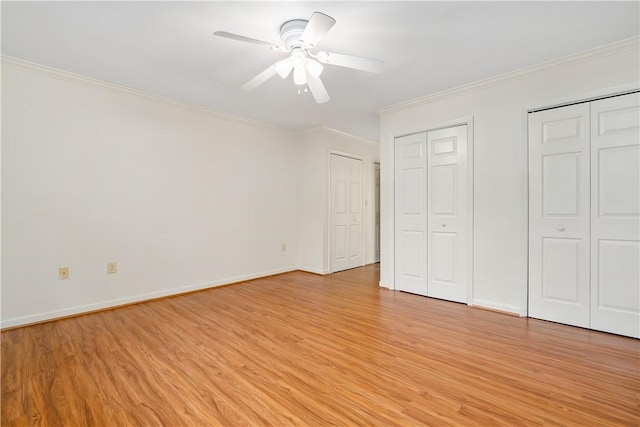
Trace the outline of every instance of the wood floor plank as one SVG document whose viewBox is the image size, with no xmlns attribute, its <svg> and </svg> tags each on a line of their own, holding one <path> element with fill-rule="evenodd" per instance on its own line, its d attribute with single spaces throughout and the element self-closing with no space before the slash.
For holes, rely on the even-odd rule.
<svg viewBox="0 0 640 427">
<path fill-rule="evenodd" d="M 375 265 L 325 276 L 294 272 L 225 287 L 2 332 L 1 386 L 1 425 L 57 426 L 204 425 L 236 426 L 403 425 L 467 426 L 472 425 L 603 425 L 640 426 L 640 340 L 509 315 L 378 288 L 379 267 Z"/>
</svg>

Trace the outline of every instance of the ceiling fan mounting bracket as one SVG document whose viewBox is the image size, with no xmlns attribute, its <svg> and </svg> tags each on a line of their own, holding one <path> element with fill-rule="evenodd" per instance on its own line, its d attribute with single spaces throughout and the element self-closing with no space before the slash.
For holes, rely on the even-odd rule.
<svg viewBox="0 0 640 427">
<path fill-rule="evenodd" d="M 288 51 L 295 47 L 302 47 L 299 41 L 300 37 L 304 31 L 308 23 L 308 20 L 298 19 L 287 21 L 280 26 L 280 33 L 281 39 L 285 46 Z"/>
</svg>

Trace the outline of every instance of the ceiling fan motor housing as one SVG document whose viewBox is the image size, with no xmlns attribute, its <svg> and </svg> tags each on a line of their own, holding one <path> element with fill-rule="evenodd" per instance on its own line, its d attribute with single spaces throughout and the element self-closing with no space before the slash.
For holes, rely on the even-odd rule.
<svg viewBox="0 0 640 427">
<path fill-rule="evenodd" d="M 280 29 L 280 33 L 281 39 L 288 51 L 289 50 L 296 46 L 300 46 L 299 39 L 307 25 L 308 21 L 300 19 L 287 21 L 283 24 Z"/>
</svg>

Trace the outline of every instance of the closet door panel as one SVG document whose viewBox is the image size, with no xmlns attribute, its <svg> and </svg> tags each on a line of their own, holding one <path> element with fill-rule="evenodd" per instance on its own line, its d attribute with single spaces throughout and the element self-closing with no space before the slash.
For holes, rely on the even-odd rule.
<svg viewBox="0 0 640 427">
<path fill-rule="evenodd" d="M 583 245 L 583 239 L 556 238 L 543 238 L 542 247 L 542 298 L 546 301 L 553 302 L 557 302 L 561 304 L 580 304 L 580 298 L 582 297 L 581 280 L 585 278 L 580 275 L 580 265 L 589 261 L 582 256 L 581 246 Z"/>
<path fill-rule="evenodd" d="M 640 338 L 640 94 L 636 93 L 592 102 L 591 109 L 591 188 L 592 194 L 591 249 L 591 328 Z"/>
<path fill-rule="evenodd" d="M 467 125 L 464 125 L 427 132 L 428 153 L 428 254 L 428 296 L 459 302 L 467 303 L 467 194 L 466 185 Z"/>
<path fill-rule="evenodd" d="M 590 155 L 589 104 L 581 104 L 529 114 L 529 187 L 530 209 L 529 252 L 530 256 L 529 281 L 529 316 L 584 327 L 588 327 L 590 322 L 589 305 L 589 222 L 590 214 L 589 181 Z"/>
<path fill-rule="evenodd" d="M 427 178 L 426 171 L 427 163 L 426 140 L 426 133 L 395 138 L 395 252 L 395 289 L 422 295 L 427 295 Z"/>
</svg>

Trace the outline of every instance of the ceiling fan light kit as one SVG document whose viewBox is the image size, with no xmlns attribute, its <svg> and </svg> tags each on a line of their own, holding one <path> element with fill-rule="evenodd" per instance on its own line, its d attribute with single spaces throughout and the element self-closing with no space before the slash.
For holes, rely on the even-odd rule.
<svg viewBox="0 0 640 427">
<path fill-rule="evenodd" d="M 263 41 L 223 31 L 215 31 L 215 35 L 248 43 L 268 46 L 272 49 L 281 52 L 290 53 L 289 57 L 272 65 L 242 86 L 242 90 L 249 91 L 253 90 L 277 74 L 285 80 L 293 72 L 294 85 L 305 86 L 304 92 L 310 91 L 317 103 L 324 103 L 329 101 L 330 97 L 320 78 L 322 72 L 324 68 L 322 64 L 335 65 L 375 73 L 382 72 L 384 64 L 381 60 L 327 52 L 319 52 L 315 54 L 311 51 L 336 22 L 333 18 L 320 12 L 314 12 L 309 20 L 297 19 L 287 21 L 280 27 L 280 34 L 282 45 L 276 45 Z M 298 89 L 298 95 L 302 91 Z"/>
<path fill-rule="evenodd" d="M 305 85 L 307 81 L 306 75 L 306 71 L 301 67 L 294 67 L 293 76 L 294 84 L 299 85 Z"/>
<path fill-rule="evenodd" d="M 282 79 L 286 79 L 289 75 L 293 69 L 293 67 L 289 58 L 280 61 L 275 64 L 275 68 L 276 72 Z"/>
</svg>

